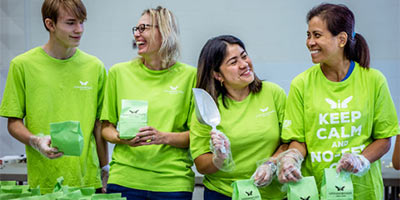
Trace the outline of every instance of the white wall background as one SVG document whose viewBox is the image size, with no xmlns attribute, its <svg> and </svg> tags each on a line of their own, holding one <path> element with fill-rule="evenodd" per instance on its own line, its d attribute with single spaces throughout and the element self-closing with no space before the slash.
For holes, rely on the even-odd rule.
<svg viewBox="0 0 400 200">
<path fill-rule="evenodd" d="M 88 19 L 85 25 L 85 32 L 81 42 L 80 49 L 96 56 L 103 61 L 108 70 L 115 63 L 129 60 L 136 56 L 136 51 L 132 50 L 131 45 L 133 37 L 131 31 L 132 26 L 136 25 L 142 11 L 146 8 L 162 5 L 172 10 L 176 15 L 180 24 L 182 49 L 181 61 L 196 66 L 198 56 L 203 45 L 209 38 L 222 34 L 232 34 L 243 40 L 255 67 L 256 72 L 260 78 L 278 83 L 288 92 L 291 80 L 298 74 L 312 65 L 311 59 L 305 44 L 307 26 L 305 17 L 309 9 L 323 1 L 316 0 L 299 1 L 295 0 L 274 1 L 270 0 L 204 0 L 200 1 L 188 0 L 184 1 L 180 0 L 84 0 L 88 13 Z M 344 3 L 353 11 L 356 17 L 356 31 L 366 38 L 370 47 L 372 67 L 381 70 L 386 77 L 395 103 L 398 115 L 400 114 L 400 0 L 354 0 L 350 1 L 342 0 L 329 1 L 335 3 Z M 40 11 L 42 0 L 0 0 L 0 93 L 3 94 L 9 63 L 13 57 L 34 47 L 42 45 L 48 41 L 48 34 L 43 26 Z M 0 156 L 20 154 L 24 154 L 24 146 L 10 136 L 7 131 L 7 120 L 0 117 Z M 391 157 L 391 151 L 385 158 Z"/>
</svg>

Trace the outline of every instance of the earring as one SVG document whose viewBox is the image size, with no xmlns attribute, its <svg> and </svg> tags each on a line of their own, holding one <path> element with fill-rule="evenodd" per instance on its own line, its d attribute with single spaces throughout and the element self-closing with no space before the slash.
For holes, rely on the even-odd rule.
<svg viewBox="0 0 400 200">
<path fill-rule="evenodd" d="M 220 86 L 223 87 L 223 81 L 220 81 Z"/>
<path fill-rule="evenodd" d="M 341 44 L 340 47 L 344 47 L 344 44 Z"/>
</svg>

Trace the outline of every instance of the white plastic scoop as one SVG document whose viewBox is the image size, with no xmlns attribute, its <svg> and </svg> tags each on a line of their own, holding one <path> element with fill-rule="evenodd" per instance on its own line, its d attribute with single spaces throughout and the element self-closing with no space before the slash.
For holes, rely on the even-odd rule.
<svg viewBox="0 0 400 200">
<path fill-rule="evenodd" d="M 220 123 L 221 119 L 219 111 L 217 106 L 213 99 L 205 90 L 198 88 L 193 88 L 194 97 L 195 101 L 196 116 L 198 120 L 200 123 L 208 125 L 212 127 L 212 131 L 215 132 L 221 132 L 216 129 L 216 126 Z M 221 150 L 222 153 L 226 153 L 226 151 L 223 143 Z"/>
</svg>

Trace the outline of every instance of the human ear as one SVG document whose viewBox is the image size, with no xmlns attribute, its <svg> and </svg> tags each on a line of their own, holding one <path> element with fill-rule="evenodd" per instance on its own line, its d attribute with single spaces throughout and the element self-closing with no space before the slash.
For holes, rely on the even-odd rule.
<svg viewBox="0 0 400 200">
<path fill-rule="evenodd" d="M 345 46 L 347 42 L 348 36 L 346 32 L 340 32 L 337 37 L 338 37 L 339 41 L 339 45 L 340 47 L 344 47 Z"/>
<path fill-rule="evenodd" d="M 50 31 L 54 31 L 55 27 L 55 23 L 50 18 L 46 18 L 45 20 L 45 24 L 48 30 Z"/>
<path fill-rule="evenodd" d="M 223 78 L 220 72 L 217 72 L 213 71 L 213 75 L 215 79 L 221 82 L 223 81 Z"/>
</svg>

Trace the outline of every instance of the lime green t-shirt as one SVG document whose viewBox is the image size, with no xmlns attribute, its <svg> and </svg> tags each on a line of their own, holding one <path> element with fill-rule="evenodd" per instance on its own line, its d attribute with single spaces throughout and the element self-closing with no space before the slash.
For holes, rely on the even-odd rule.
<svg viewBox="0 0 400 200">
<path fill-rule="evenodd" d="M 366 69 L 361 67 L 355 62 L 355 68 L 349 78 L 341 82 L 333 82 L 327 79 L 322 72 L 319 63 L 299 75 L 292 82 L 286 108 L 284 127 L 282 133 L 282 141 L 287 142 L 293 140 L 306 143 L 307 149 L 307 155 L 302 168 L 303 176 L 314 176 L 320 190 L 324 168 L 334 168 L 344 153 L 360 153 L 372 142 L 376 139 L 387 138 L 398 134 L 398 123 L 395 109 L 385 77 L 378 71 L 374 69 Z M 383 199 L 383 186 L 380 159 L 371 164 L 369 172 L 362 177 L 352 176 L 354 188 L 355 199 Z"/>
<path fill-rule="evenodd" d="M 249 179 L 255 171 L 257 167 L 257 161 L 271 157 L 280 144 L 280 134 L 283 121 L 286 98 L 284 90 L 274 83 L 268 82 L 262 82 L 262 90 L 258 93 L 250 93 L 244 100 L 239 102 L 226 98 L 227 102 L 228 108 L 223 107 L 221 95 L 218 99 L 219 109 L 221 116 L 221 122 L 216 128 L 222 132 L 230 139 L 232 156 L 236 166 L 232 172 L 227 172 L 219 171 L 214 174 L 205 174 L 203 184 L 209 189 L 228 196 L 232 196 L 233 189 L 231 185 L 234 181 L 244 179 Z M 194 159 L 203 154 L 210 152 L 210 135 L 211 127 L 201 124 L 193 114 L 190 135 L 190 143 L 191 153 Z M 285 194 L 279 191 L 281 186 L 275 179 L 268 187 L 259 188 L 261 194 L 263 199 L 282 199 Z"/>
<path fill-rule="evenodd" d="M 64 184 L 71 186 L 82 186 L 101 187 L 99 163 L 93 132 L 95 121 L 100 115 L 106 72 L 102 62 L 97 58 L 77 49 L 75 54 L 70 58 L 62 61 L 49 56 L 40 46 L 16 57 L 11 61 L 8 76 L 0 109 L 0 115 L 4 117 L 12 117 L 24 119 L 25 125 L 33 135 L 41 133 L 49 135 L 50 129 L 50 123 L 73 120 L 80 122 L 84 138 L 84 145 L 81 157 L 65 156 L 52 160 L 45 157 L 30 146 L 26 145 L 28 179 L 28 184 L 32 187 L 40 186 L 41 191 L 45 193 L 51 192 L 59 177 L 64 176 Z"/>
<path fill-rule="evenodd" d="M 151 70 L 144 66 L 140 59 L 135 59 L 129 62 L 120 63 L 115 65 L 110 69 L 106 85 L 105 96 L 101 120 L 107 120 L 114 124 L 118 123 L 123 99 L 132 100 L 148 101 L 147 125 L 153 127 L 162 132 L 181 132 L 188 131 L 193 105 L 192 89 L 195 85 L 196 75 L 196 68 L 190 66 L 179 62 L 175 64 L 168 69 L 157 71 Z M 150 191 L 166 192 L 187 191 L 191 192 L 194 188 L 194 173 L 191 169 L 193 162 L 189 154 L 188 148 L 178 148 L 168 145 L 152 145 L 136 147 L 130 147 L 129 145 L 117 144 L 114 149 L 110 166 L 110 176 L 108 182 L 110 184 L 117 184 L 125 187 Z"/>
</svg>

